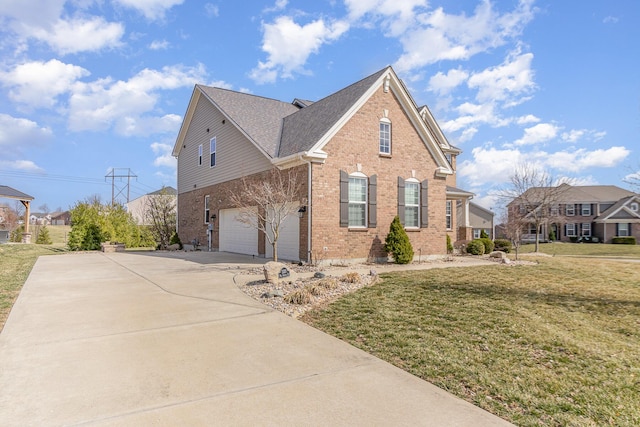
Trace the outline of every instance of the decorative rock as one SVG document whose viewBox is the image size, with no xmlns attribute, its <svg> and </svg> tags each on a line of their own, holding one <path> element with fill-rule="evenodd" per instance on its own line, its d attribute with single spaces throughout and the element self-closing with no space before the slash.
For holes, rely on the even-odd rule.
<svg viewBox="0 0 640 427">
<path fill-rule="evenodd" d="M 319 279 L 327 277 L 326 276 L 326 274 L 322 272 L 317 272 L 314 274 L 314 278 L 319 278 Z"/>
<path fill-rule="evenodd" d="M 265 263 L 263 268 L 265 279 L 268 283 L 274 284 L 278 284 L 280 280 L 281 276 L 282 269 L 286 269 L 285 264 L 278 262 L 270 261 Z"/>
<path fill-rule="evenodd" d="M 494 251 L 489 254 L 490 259 L 491 258 L 496 258 L 501 259 L 503 260 L 507 258 L 507 256 L 505 252 L 501 251 Z"/>
<path fill-rule="evenodd" d="M 371 269 L 369 273 L 371 277 L 372 276 L 377 276 L 377 271 L 373 269 Z"/>
<path fill-rule="evenodd" d="M 510 259 L 505 257 L 505 258 L 502 259 L 502 263 L 505 264 L 509 265 L 510 263 L 511 265 L 511 261 Z"/>
<path fill-rule="evenodd" d="M 177 244 L 172 244 L 167 247 L 168 250 L 171 251 L 176 251 L 180 249 L 180 245 L 176 243 Z"/>
<path fill-rule="evenodd" d="M 275 289 L 264 293 L 260 296 L 263 298 L 266 298 L 283 297 L 283 291 L 279 289 Z"/>
</svg>

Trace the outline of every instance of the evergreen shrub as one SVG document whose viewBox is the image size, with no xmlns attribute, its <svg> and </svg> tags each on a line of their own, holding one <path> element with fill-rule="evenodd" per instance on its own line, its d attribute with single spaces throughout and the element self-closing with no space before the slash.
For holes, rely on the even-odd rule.
<svg viewBox="0 0 640 427">
<path fill-rule="evenodd" d="M 408 264 L 413 260 L 414 252 L 407 234 L 397 215 L 390 225 L 389 233 L 385 239 L 384 250 L 388 253 L 392 253 L 395 263 L 400 264 Z"/>
<path fill-rule="evenodd" d="M 502 251 L 506 253 L 510 253 L 512 249 L 512 244 L 509 240 L 505 239 L 497 239 L 495 240 L 494 241 L 494 250 L 498 251 Z"/>
<path fill-rule="evenodd" d="M 471 241 L 466 245 L 466 250 L 468 254 L 475 255 L 483 255 L 485 252 L 485 247 L 484 242 L 480 239 L 475 239 Z"/>
<path fill-rule="evenodd" d="M 629 236 L 625 237 L 616 237 L 612 238 L 612 242 L 613 244 L 617 244 L 636 245 L 637 243 L 636 238 L 633 236 Z"/>
</svg>

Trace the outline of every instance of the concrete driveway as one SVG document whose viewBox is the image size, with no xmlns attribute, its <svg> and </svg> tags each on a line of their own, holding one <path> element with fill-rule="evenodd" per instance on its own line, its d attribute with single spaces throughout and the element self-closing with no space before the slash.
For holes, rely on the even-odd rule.
<svg viewBox="0 0 640 427">
<path fill-rule="evenodd" d="M 0 426 L 95 425 L 165 426 L 231 425 L 368 425 L 498 426 L 510 424 L 364 352 L 254 301 L 237 288 L 233 277 L 264 260 L 219 253 L 193 253 L 80 253 L 39 258 L 21 293 L 0 336 Z"/>
</svg>

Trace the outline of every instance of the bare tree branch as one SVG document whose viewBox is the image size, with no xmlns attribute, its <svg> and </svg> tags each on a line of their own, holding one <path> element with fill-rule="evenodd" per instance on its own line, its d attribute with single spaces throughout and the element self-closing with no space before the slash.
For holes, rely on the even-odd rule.
<svg viewBox="0 0 640 427">
<path fill-rule="evenodd" d="M 162 188 L 159 194 L 150 195 L 146 199 L 144 210 L 144 223 L 149 225 L 152 234 L 160 249 L 165 249 L 169 246 L 171 238 L 176 229 L 176 196 L 170 193 L 167 188 Z"/>
<path fill-rule="evenodd" d="M 264 233 L 267 240 L 273 247 L 274 259 L 277 262 L 277 244 L 280 234 L 282 224 L 291 214 L 296 214 L 300 206 L 302 191 L 304 184 L 304 177 L 300 170 L 294 168 L 283 171 L 273 167 L 268 177 L 263 180 L 257 180 L 246 177 L 242 179 L 240 191 L 231 192 L 229 196 L 232 204 L 241 211 L 237 220 Z"/>
</svg>

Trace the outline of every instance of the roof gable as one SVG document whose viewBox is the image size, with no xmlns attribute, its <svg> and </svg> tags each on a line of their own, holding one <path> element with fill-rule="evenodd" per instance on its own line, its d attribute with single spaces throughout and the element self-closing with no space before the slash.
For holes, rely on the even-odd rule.
<svg viewBox="0 0 640 427">
<path fill-rule="evenodd" d="M 629 196 L 619 200 L 612 206 L 603 212 L 596 218 L 596 222 L 603 222 L 615 220 L 625 219 L 640 220 L 640 210 L 633 210 L 631 207 L 632 204 L 640 205 L 640 196 L 635 195 L 633 196 Z"/>
</svg>

